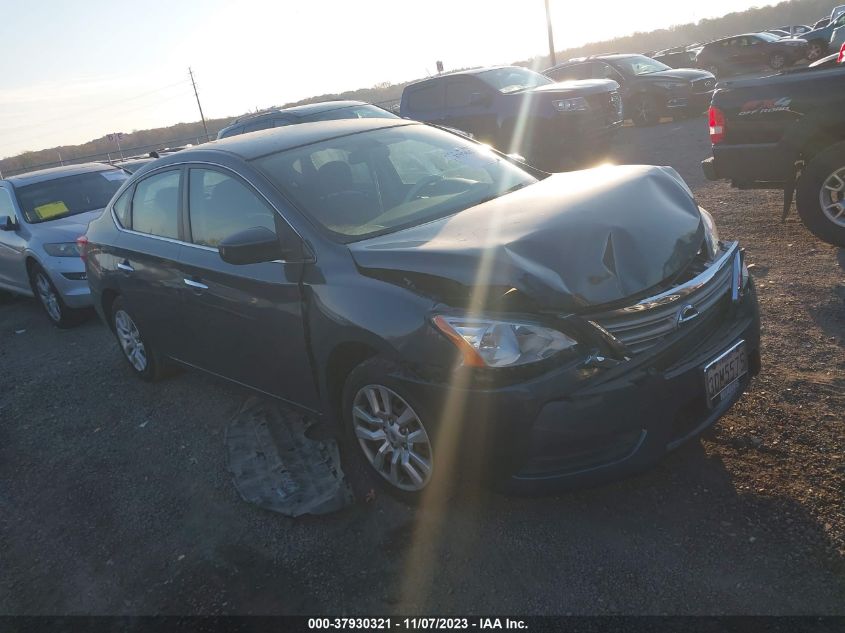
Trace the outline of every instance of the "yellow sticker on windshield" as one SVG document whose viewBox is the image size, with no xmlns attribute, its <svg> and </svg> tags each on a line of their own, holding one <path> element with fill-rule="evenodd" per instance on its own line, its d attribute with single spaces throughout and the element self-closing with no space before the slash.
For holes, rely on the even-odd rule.
<svg viewBox="0 0 845 633">
<path fill-rule="evenodd" d="M 64 202 L 58 201 L 34 207 L 34 210 L 40 219 L 44 220 L 59 216 L 69 211 Z"/>
</svg>

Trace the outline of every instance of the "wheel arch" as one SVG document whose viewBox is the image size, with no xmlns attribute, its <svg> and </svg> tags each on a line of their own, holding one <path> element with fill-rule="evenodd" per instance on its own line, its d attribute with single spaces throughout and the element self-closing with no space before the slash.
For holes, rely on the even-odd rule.
<svg viewBox="0 0 845 633">
<path fill-rule="evenodd" d="M 355 367 L 368 360 L 379 355 L 380 351 L 372 344 L 361 341 L 344 341 L 334 346 L 327 357 L 323 379 L 325 387 L 325 397 L 328 411 L 334 421 L 340 424 L 342 420 L 341 408 L 343 389 L 346 379 Z"/>
</svg>

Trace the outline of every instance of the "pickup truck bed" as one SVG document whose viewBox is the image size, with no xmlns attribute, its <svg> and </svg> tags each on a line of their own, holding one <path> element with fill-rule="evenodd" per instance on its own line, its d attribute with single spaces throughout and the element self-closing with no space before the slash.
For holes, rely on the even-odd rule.
<svg viewBox="0 0 845 633">
<path fill-rule="evenodd" d="M 704 173 L 709 180 L 727 179 L 738 188 L 775 188 L 785 190 L 785 212 L 791 204 L 793 191 L 797 189 L 797 204 L 802 220 L 817 236 L 832 243 L 845 246 L 845 181 L 836 179 L 845 178 L 845 66 L 824 69 L 803 69 L 769 77 L 720 82 L 714 94 L 710 114 L 711 137 L 714 155 L 701 163 Z"/>
</svg>

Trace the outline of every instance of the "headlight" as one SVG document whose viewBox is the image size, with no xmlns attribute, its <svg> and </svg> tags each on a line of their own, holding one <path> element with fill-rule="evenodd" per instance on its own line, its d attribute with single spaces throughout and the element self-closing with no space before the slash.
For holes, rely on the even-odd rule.
<svg viewBox="0 0 845 633">
<path fill-rule="evenodd" d="M 50 255 L 56 257 L 79 257 L 80 253 L 77 245 L 74 241 L 69 243 L 58 243 L 44 244 L 43 246 L 45 251 Z"/>
<path fill-rule="evenodd" d="M 589 105 L 584 97 L 576 97 L 555 101 L 553 102 L 553 106 L 559 111 L 563 112 L 576 111 L 583 111 L 589 109 Z"/>
<path fill-rule="evenodd" d="M 719 251 L 719 234 L 714 220 L 711 214 L 700 207 L 700 211 L 704 225 L 705 231 L 705 239 L 708 250 L 708 254 L 712 260 Z"/>
<path fill-rule="evenodd" d="M 578 342 L 559 331 L 532 324 L 441 315 L 437 315 L 433 320 L 436 327 L 460 349 L 465 365 L 479 367 L 513 367 L 543 360 L 574 347 Z"/>
</svg>

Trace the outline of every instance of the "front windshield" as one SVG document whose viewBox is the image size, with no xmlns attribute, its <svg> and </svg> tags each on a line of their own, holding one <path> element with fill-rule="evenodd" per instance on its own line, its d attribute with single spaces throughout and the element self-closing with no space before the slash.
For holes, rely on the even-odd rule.
<svg viewBox="0 0 845 633">
<path fill-rule="evenodd" d="M 333 120 L 344 119 L 367 118 L 388 118 L 395 119 L 399 117 L 392 113 L 379 107 L 368 104 L 357 105 L 333 109 L 304 116 L 300 120 L 300 122 L 309 122 Z"/>
<path fill-rule="evenodd" d="M 115 169 L 92 172 L 58 178 L 16 188 L 18 200 L 27 223 L 34 224 L 70 216 L 93 210 L 104 208 L 128 176 L 124 171 Z"/>
<path fill-rule="evenodd" d="M 535 178 L 486 147 L 445 131 L 420 125 L 408 125 L 349 135 L 255 159 L 254 164 L 290 199 L 307 215 L 342 241 L 347 242 L 420 224 L 456 213 L 534 182 Z"/>
<path fill-rule="evenodd" d="M 542 85 L 552 83 L 552 80 L 545 76 L 525 68 L 517 67 L 506 67 L 493 69 L 481 72 L 477 76 L 490 86 L 505 94 L 516 92 Z"/>
<path fill-rule="evenodd" d="M 639 55 L 633 55 L 615 60 L 615 64 L 623 67 L 623 74 L 628 75 L 640 76 L 662 71 L 669 70 L 669 66 L 660 62 L 645 56 Z"/>
</svg>

